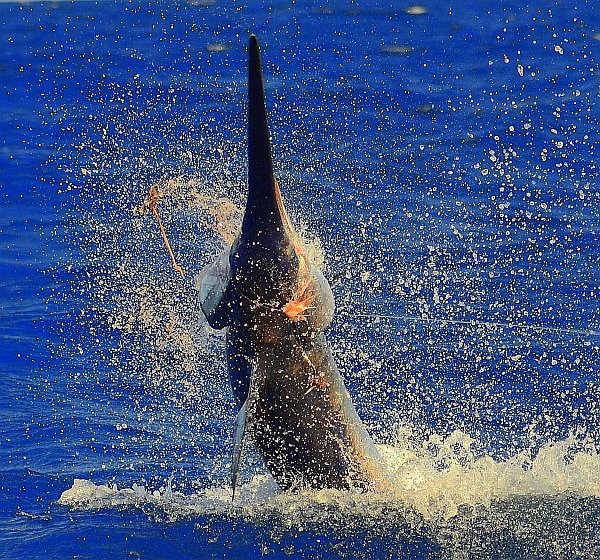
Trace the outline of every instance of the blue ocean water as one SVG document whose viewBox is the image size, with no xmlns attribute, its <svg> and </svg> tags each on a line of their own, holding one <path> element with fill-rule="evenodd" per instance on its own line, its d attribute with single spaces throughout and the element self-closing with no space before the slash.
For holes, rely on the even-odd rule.
<svg viewBox="0 0 600 560">
<path fill-rule="evenodd" d="M 594 2 L 424 4 L 368 2 L 242 4 L 217 0 L 181 2 L 58 2 L 0 3 L 2 97 L 0 167 L 0 310 L 0 417 L 0 556 L 8 558 L 197 558 L 600 558 L 600 374 L 598 128 L 600 21 Z M 231 505 L 228 483 L 233 416 L 221 338 L 200 321 L 194 279 L 236 227 L 244 198 L 246 40 L 250 31 L 258 34 L 262 45 L 277 173 L 288 208 L 332 281 L 339 312 L 329 337 L 357 408 L 398 475 L 398 490 L 389 496 L 355 496 L 331 491 L 288 497 L 278 492 L 255 455 L 246 456 L 239 500 Z M 164 193 L 158 207 L 185 276 L 174 273 L 152 215 L 142 209 L 149 188 L 157 181 Z"/>
</svg>

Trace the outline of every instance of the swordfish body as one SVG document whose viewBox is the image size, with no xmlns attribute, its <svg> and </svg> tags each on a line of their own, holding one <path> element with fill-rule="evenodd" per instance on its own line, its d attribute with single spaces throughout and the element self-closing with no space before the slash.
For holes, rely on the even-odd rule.
<svg viewBox="0 0 600 560">
<path fill-rule="evenodd" d="M 248 194 L 241 230 L 233 245 L 203 271 L 200 292 L 201 309 L 212 328 L 227 328 L 226 344 L 229 376 L 238 412 L 236 420 L 232 466 L 232 482 L 234 494 L 244 436 L 250 437 L 279 486 L 285 490 L 299 490 L 303 488 L 368 489 L 382 483 L 381 459 L 370 437 L 358 416 L 335 363 L 324 333 L 333 318 L 334 302 L 330 287 L 320 270 L 311 263 L 287 216 L 273 171 L 260 53 L 257 39 L 253 34 L 249 40 L 248 85 Z"/>
</svg>

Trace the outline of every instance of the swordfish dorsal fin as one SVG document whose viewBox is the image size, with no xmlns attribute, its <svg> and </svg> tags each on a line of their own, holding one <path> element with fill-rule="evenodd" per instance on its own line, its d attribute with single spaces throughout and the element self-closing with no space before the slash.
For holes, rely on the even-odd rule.
<svg viewBox="0 0 600 560">
<path fill-rule="evenodd" d="M 273 245 L 273 239 L 281 236 L 283 232 L 287 231 L 285 214 L 278 186 L 274 176 L 271 146 L 267 115 L 262 65 L 258 40 L 254 34 L 249 37 L 248 56 L 248 103 L 247 110 L 248 124 L 248 196 L 240 236 L 241 242 L 251 239 L 254 246 L 262 246 L 270 249 Z"/>
<path fill-rule="evenodd" d="M 258 41 L 255 35 L 249 37 L 248 58 L 248 103 L 247 107 L 248 157 L 248 192 L 246 206 L 241 231 L 232 248 L 227 250 L 202 272 L 200 288 L 200 305 L 211 327 L 219 329 L 228 326 L 230 319 L 231 258 L 235 259 L 236 252 L 247 244 L 255 255 L 265 254 L 271 256 L 273 252 L 289 241 L 288 235 L 291 229 L 286 215 L 278 185 L 274 177 L 270 137 L 267 116 L 262 65 Z"/>
</svg>

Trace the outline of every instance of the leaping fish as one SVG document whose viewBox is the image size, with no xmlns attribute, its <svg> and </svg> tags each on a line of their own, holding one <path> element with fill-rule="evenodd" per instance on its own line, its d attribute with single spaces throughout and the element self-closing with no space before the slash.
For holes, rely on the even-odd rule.
<svg viewBox="0 0 600 560">
<path fill-rule="evenodd" d="M 386 477 L 381 457 L 357 413 L 336 365 L 324 333 L 334 316 L 334 299 L 330 286 L 320 270 L 311 263 L 286 213 L 279 188 L 274 176 L 260 52 L 257 37 L 250 35 L 248 52 L 248 193 L 241 231 L 231 246 L 203 271 L 200 289 L 200 306 L 212 328 L 227 328 L 226 347 L 229 375 L 237 408 L 232 461 L 232 486 L 235 493 L 244 440 L 250 437 L 279 486 L 285 490 L 299 490 L 304 488 L 367 489 L 381 486 Z"/>
</svg>

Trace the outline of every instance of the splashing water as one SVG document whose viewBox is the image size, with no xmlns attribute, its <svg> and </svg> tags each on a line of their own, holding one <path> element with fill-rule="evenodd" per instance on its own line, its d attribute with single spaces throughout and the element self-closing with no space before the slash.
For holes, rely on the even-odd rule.
<svg viewBox="0 0 600 560">
<path fill-rule="evenodd" d="M 388 200 L 367 182 L 350 177 L 354 190 L 335 192 L 335 182 L 348 179 L 341 163 L 350 158 L 347 146 L 307 163 L 307 173 L 322 180 L 317 186 L 298 171 L 279 174 L 289 213 L 304 225 L 300 229 L 314 259 L 333 281 L 339 312 L 329 339 L 362 416 L 378 441 L 396 484 L 390 492 L 357 495 L 332 491 L 282 495 L 254 455 L 247 458 L 245 481 L 233 505 L 227 479 L 233 408 L 227 384 L 222 335 L 207 328 L 195 300 L 199 272 L 235 237 L 242 216 L 244 164 L 236 141 L 203 139 L 194 154 L 176 143 L 164 153 L 138 153 L 129 122 L 114 114 L 102 135 L 109 147 L 99 154 L 82 140 L 82 164 L 66 192 L 75 193 L 70 234 L 74 249 L 70 270 L 76 279 L 75 296 L 83 302 L 74 333 L 65 326 L 68 350 L 82 359 L 73 377 L 73 386 L 97 385 L 124 408 L 107 406 L 101 414 L 119 427 L 115 436 L 123 453 L 109 456 L 101 481 L 77 479 L 61 496 L 59 504 L 82 509 L 137 507 L 167 521 L 206 516 L 262 521 L 277 518 L 286 529 L 329 524 L 338 531 L 357 526 L 380 535 L 400 526 L 405 533 L 424 531 L 440 542 L 451 542 L 452 558 L 461 558 L 491 540 L 532 539 L 539 555 L 579 554 L 580 558 L 594 558 L 600 504 L 598 435 L 597 317 L 565 305 L 571 329 L 553 328 L 562 309 L 551 295 L 552 281 L 535 286 L 530 301 L 518 281 L 547 258 L 556 256 L 561 241 L 550 229 L 559 211 L 542 199 L 555 185 L 541 172 L 531 177 L 518 169 L 514 148 L 493 146 L 472 167 L 452 171 L 471 190 L 499 189 L 475 210 L 459 199 L 453 212 L 440 190 L 452 192 L 452 182 L 411 186 L 393 207 L 400 217 L 386 218 Z M 157 208 L 185 277 L 174 273 L 153 216 L 142 209 L 149 186 L 158 182 L 161 193 Z M 574 526 L 591 528 L 580 539 L 587 548 L 562 550 L 560 535 Z M 521 187 L 537 202 L 522 209 L 515 200 Z M 573 185 L 582 200 L 596 196 L 589 183 Z M 298 170 L 293 154 L 284 154 L 284 169 Z M 141 115 L 156 127 L 159 120 L 150 107 Z M 228 137 L 243 139 L 243 132 L 229 126 Z M 404 163 L 396 153 L 387 173 Z M 526 236 L 533 225 L 541 239 Z M 125 130 L 122 141 L 109 130 Z M 388 153 L 387 146 L 374 146 L 374 152 Z M 447 154 L 433 168 L 442 171 Z M 490 303 L 492 289 L 502 293 Z M 543 235 L 551 236 L 543 252 Z"/>
<path fill-rule="evenodd" d="M 505 542 L 518 544 L 525 538 L 528 550 L 535 550 L 535 558 L 568 556 L 574 554 L 579 558 L 596 559 L 599 545 L 593 528 L 600 512 L 600 487 L 597 479 L 600 457 L 592 452 L 572 452 L 573 440 L 546 445 L 532 462 L 526 454 L 499 463 L 487 456 L 476 460 L 469 456 L 470 437 L 456 432 L 445 440 L 434 437 L 427 442 L 427 451 L 410 451 L 401 447 L 379 446 L 388 465 L 396 470 L 397 484 L 394 490 L 386 493 L 355 494 L 333 490 L 308 491 L 295 495 L 281 493 L 270 475 L 255 475 L 240 488 L 235 503 L 231 503 L 231 492 L 229 486 L 214 486 L 192 493 L 177 492 L 170 481 L 159 490 L 150 490 L 139 484 L 123 488 L 78 479 L 61 496 L 58 503 L 75 509 L 139 508 L 157 520 L 172 522 L 190 518 L 243 520 L 257 526 L 264 524 L 271 528 L 269 539 L 279 543 L 281 538 L 306 531 L 343 538 L 347 531 L 354 537 L 357 531 L 368 531 L 372 537 L 393 543 L 397 537 L 410 539 L 425 534 L 445 550 L 448 558 L 458 559 L 489 551 Z M 579 537 L 574 545 L 568 535 L 575 531 L 581 534 L 581 527 L 588 527 L 588 533 Z M 211 531 L 211 521 L 197 529 Z M 360 551 L 351 551 L 354 557 L 365 558 Z"/>
<path fill-rule="evenodd" d="M 416 528 L 430 527 L 440 540 L 457 536 L 457 527 L 466 530 L 474 522 L 496 526 L 499 517 L 525 511 L 534 499 L 545 499 L 553 508 L 577 500 L 600 498 L 599 468 L 600 457 L 591 438 L 575 433 L 564 439 L 533 445 L 522 450 L 502 459 L 481 450 L 482 444 L 460 429 L 446 435 L 431 432 L 426 436 L 416 425 L 404 424 L 393 435 L 394 445 L 378 446 L 395 480 L 394 489 L 382 494 L 357 495 L 328 490 L 291 495 L 282 495 L 268 474 L 250 474 L 233 505 L 229 486 L 222 484 L 223 472 L 193 491 L 173 490 L 172 478 L 162 487 L 154 490 L 140 482 L 124 487 L 117 481 L 107 484 L 78 479 L 62 495 L 58 503 L 77 509 L 126 507 L 153 508 L 157 518 L 171 521 L 198 516 L 237 517 L 256 521 L 275 516 L 288 526 L 294 526 L 301 510 L 304 524 L 316 525 L 331 521 L 332 513 L 340 524 L 351 517 L 363 527 L 381 530 L 382 521 L 388 529 L 392 521 Z M 217 367 L 219 377 L 225 378 L 221 335 L 207 328 L 197 308 L 195 290 L 198 284 L 190 256 L 202 255 L 204 263 L 231 241 L 241 220 L 240 204 L 230 199 L 227 192 L 215 192 L 193 178 L 175 177 L 164 181 L 159 209 L 188 274 L 183 282 L 171 271 L 154 222 L 135 205 L 126 213 L 129 226 L 122 219 L 116 231 L 101 221 L 89 220 L 86 225 L 100 240 L 88 257 L 93 264 L 94 325 L 104 321 L 111 330 L 118 333 L 118 341 L 110 350 L 108 363 L 119 367 L 110 383 L 136 382 L 149 391 L 162 395 L 181 408 L 195 410 L 194 418 L 206 408 L 198 403 L 214 394 L 215 373 L 206 374 Z M 322 264 L 327 262 L 318 238 L 307 239 L 315 261 Z M 225 412 L 213 412 L 215 420 L 228 424 L 233 413 L 228 402 L 221 399 Z M 365 350 L 358 357 L 366 368 L 377 369 L 377 361 Z M 196 244 L 182 242 L 182 232 L 193 237 Z M 341 362 L 345 363 L 354 350 L 342 351 Z M 363 388 L 363 398 L 369 399 L 369 386 Z M 260 469 L 256 457 L 250 467 Z M 221 379 L 217 390 L 227 390 Z M 455 544 L 457 559 L 462 547 Z"/>
<path fill-rule="evenodd" d="M 264 509 L 276 511 L 296 507 L 298 502 L 321 504 L 330 501 L 351 504 L 359 510 L 370 507 L 374 503 L 385 503 L 387 507 L 406 513 L 411 509 L 427 520 L 449 520 L 465 510 L 491 507 L 494 503 L 522 498 L 549 497 L 600 498 L 600 483 L 597 478 L 600 456 L 590 451 L 573 452 L 573 448 L 580 445 L 574 438 L 545 445 L 533 460 L 526 451 L 505 461 L 496 461 L 488 456 L 475 459 L 470 450 L 471 438 L 464 433 L 454 433 L 445 439 L 435 436 L 429 438 L 420 451 L 394 446 L 378 446 L 387 465 L 394 474 L 395 488 L 381 494 L 376 492 L 372 495 L 352 494 L 331 490 L 303 492 L 301 498 L 283 495 L 269 475 L 256 475 L 244 485 L 235 504 L 231 506 L 231 489 L 226 486 L 214 486 L 199 493 L 186 495 L 174 492 L 170 482 L 162 489 L 151 491 L 138 484 L 120 489 L 115 485 L 98 485 L 86 480 L 75 480 L 73 487 L 63 492 L 59 503 L 77 508 L 99 508 L 150 503 L 164 508 L 174 518 L 234 509 L 255 510 L 259 516 Z"/>
</svg>

